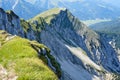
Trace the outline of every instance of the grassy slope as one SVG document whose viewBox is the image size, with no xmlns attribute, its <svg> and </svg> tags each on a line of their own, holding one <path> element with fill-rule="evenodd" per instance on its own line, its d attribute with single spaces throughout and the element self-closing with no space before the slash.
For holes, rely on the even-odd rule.
<svg viewBox="0 0 120 80">
<path fill-rule="evenodd" d="M 38 58 L 38 56 L 36 50 L 31 47 L 31 43 L 35 44 L 34 43 L 35 42 L 32 42 L 28 40 L 18 37 L 16 37 L 6 42 L 3 41 L 5 40 L 5 35 L 6 37 L 7 33 L 1 34 L 0 32 L 0 42 L 4 42 L 5 43 L 0 47 L 0 64 L 1 64 L 9 71 L 14 69 L 16 73 L 18 76 L 18 80 L 24 80 L 22 79 L 27 80 L 56 80 L 58 79 L 56 75 L 52 72 L 42 60 Z M 35 43 L 41 47 L 45 47 L 45 46 L 41 44 Z"/>
<path fill-rule="evenodd" d="M 46 23 L 50 24 L 50 21 L 54 18 L 56 14 L 59 14 L 61 10 L 65 10 L 65 8 L 54 8 L 49 10 L 48 10 L 38 15 L 32 19 L 33 20 L 39 20 L 39 19 L 41 16 L 44 20 L 45 18 Z M 31 20 L 30 20 L 30 21 L 31 21 Z"/>
</svg>

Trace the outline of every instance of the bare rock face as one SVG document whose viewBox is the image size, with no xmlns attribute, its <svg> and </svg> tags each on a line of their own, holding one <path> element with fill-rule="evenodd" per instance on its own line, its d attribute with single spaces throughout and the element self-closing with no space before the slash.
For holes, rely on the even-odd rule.
<svg viewBox="0 0 120 80">
<path fill-rule="evenodd" d="M 7 72 L 0 64 L 0 78 L 2 79 L 6 77 L 7 76 Z"/>
<path fill-rule="evenodd" d="M 15 34 L 20 36 L 23 37 L 24 35 L 24 34 L 23 30 L 20 24 L 20 20 L 18 16 L 12 11 L 6 12 L 2 9 L 0 9 L 0 25 L 1 25 L 0 29 L 3 30 L 7 31 L 7 32 L 12 34 L 15 35 Z"/>
<path fill-rule="evenodd" d="M 12 71 L 8 72 L 1 64 L 0 66 L 0 79 L 3 80 L 17 80 L 18 76 L 15 74 L 16 73 Z"/>
<path fill-rule="evenodd" d="M 64 11 L 61 11 L 52 21 L 51 19 L 51 24 L 45 28 L 46 29 L 41 32 L 41 41 L 46 45 L 52 50 L 52 55 L 54 55 L 61 65 L 61 68 L 62 66 L 64 76 L 63 79 L 67 80 L 65 79 L 71 80 L 69 79 L 76 80 L 80 80 L 78 79 L 87 80 L 105 80 L 105 77 L 102 75 L 109 73 L 109 72 L 113 72 L 120 73 L 120 67 L 118 59 L 115 50 L 110 46 L 112 45 L 108 44 L 105 37 L 102 37 L 90 29 L 82 23 L 76 18 L 67 10 Z M 112 74 L 108 74 L 111 75 L 112 77 Z"/>
</svg>

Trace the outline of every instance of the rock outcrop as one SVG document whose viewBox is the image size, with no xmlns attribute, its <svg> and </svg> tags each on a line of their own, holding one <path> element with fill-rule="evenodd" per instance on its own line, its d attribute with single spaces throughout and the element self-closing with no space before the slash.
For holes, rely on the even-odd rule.
<svg viewBox="0 0 120 80">
<path fill-rule="evenodd" d="M 0 67 L 0 79 L 3 80 L 17 80 L 18 77 L 14 71 L 10 71 L 8 72 L 1 64 Z"/>
</svg>

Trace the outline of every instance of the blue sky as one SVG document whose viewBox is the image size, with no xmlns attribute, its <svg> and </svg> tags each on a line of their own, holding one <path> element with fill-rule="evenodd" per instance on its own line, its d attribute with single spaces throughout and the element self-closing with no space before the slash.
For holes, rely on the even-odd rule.
<svg viewBox="0 0 120 80">
<path fill-rule="evenodd" d="M 99 0 L 97 1 L 102 1 L 113 5 L 119 7 L 120 7 L 120 0 Z M 56 1 L 69 1 L 67 2 L 76 1 L 83 1 L 85 0 L 54 0 Z M 33 3 L 37 0 L 25 0 L 32 3 Z M 97 0 L 90 0 L 94 2 L 95 1 Z M 51 0 L 53 1 L 55 1 L 53 0 Z M 41 0 L 41 1 L 42 1 L 43 0 Z M 88 1 L 89 0 L 87 0 L 87 1 Z"/>
</svg>

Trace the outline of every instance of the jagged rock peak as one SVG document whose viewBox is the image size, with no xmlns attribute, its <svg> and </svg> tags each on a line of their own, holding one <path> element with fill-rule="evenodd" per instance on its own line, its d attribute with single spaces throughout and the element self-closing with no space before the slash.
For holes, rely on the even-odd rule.
<svg viewBox="0 0 120 80">
<path fill-rule="evenodd" d="M 10 11 L 6 11 L 7 14 L 13 16 L 17 18 L 19 18 L 19 16 L 15 14 L 12 10 L 8 10 Z"/>
<path fill-rule="evenodd" d="M 9 16 L 16 17 L 14 18 L 19 18 L 19 16 L 15 14 L 12 10 L 4 11 L 4 9 L 0 8 L 0 13 L 3 13 L 0 15 L 2 16 L 2 14 L 6 14 Z"/>
<path fill-rule="evenodd" d="M 1 8 L 0 8 L 0 12 L 6 12 Z"/>
<path fill-rule="evenodd" d="M 6 11 L 6 13 L 1 7 L 0 12 L 0 23 L 1 27 L 0 25 L 0 30 L 4 30 L 11 34 L 16 35 L 22 36 L 23 38 L 24 34 L 23 29 L 20 24 L 20 19 L 11 9 L 10 11 Z"/>
</svg>

